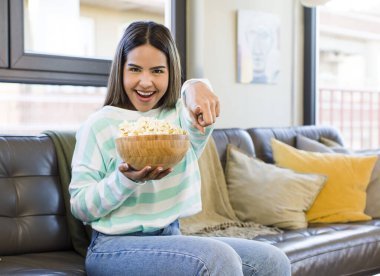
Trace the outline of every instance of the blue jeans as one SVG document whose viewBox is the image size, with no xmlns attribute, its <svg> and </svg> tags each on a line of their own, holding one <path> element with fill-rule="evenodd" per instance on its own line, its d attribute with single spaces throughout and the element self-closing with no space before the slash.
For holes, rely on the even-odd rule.
<svg viewBox="0 0 380 276">
<path fill-rule="evenodd" d="M 86 261 L 86 270 L 88 275 L 130 275 L 134 276 L 139 275 L 166 275 L 184 276 L 191 275 L 226 275 L 230 276 L 245 275 L 290 275 L 290 264 L 288 259 L 282 251 L 271 245 L 261 242 L 235 238 L 210 238 L 191 236 L 184 236 L 180 233 L 177 221 L 163 229 L 152 233 L 136 233 L 125 235 L 107 235 L 94 231 L 91 243 L 88 250 Z"/>
</svg>

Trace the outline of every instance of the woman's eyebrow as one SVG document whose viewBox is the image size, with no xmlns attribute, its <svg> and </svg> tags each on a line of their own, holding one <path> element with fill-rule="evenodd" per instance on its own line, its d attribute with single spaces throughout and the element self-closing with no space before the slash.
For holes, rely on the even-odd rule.
<svg viewBox="0 0 380 276">
<path fill-rule="evenodd" d="M 161 65 L 163 66 L 156 66 L 149 69 L 152 69 L 154 70 L 159 69 L 164 69 L 167 67 L 165 66 Z"/>
<path fill-rule="evenodd" d="M 131 67 L 138 67 L 136 68 L 142 69 L 142 67 L 138 65 L 131 63 L 126 64 Z"/>
<path fill-rule="evenodd" d="M 159 65 L 161 66 L 155 66 L 150 68 L 151 70 L 164 69 L 167 67 L 163 65 Z M 128 63 L 127 65 L 131 67 L 135 67 L 141 69 L 142 69 L 144 68 L 140 66 L 132 63 Z"/>
</svg>

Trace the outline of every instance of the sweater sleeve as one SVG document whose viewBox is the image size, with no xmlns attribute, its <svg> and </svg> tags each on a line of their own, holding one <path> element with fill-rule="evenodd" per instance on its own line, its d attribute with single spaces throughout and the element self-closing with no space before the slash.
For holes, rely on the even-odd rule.
<svg viewBox="0 0 380 276">
<path fill-rule="evenodd" d="M 209 126 L 205 128 L 205 134 L 201 133 L 198 129 L 193 126 L 193 122 L 189 110 L 185 106 L 183 100 L 180 100 L 177 104 L 177 108 L 179 112 L 181 127 L 188 131 L 192 147 L 198 159 L 199 158 L 214 128 L 214 124 Z M 191 84 L 199 81 L 204 83 L 212 90 L 210 82 L 206 79 L 190 79 L 185 82 L 182 87 L 181 92 L 181 97 L 184 98 L 186 94 L 186 90 Z"/>
<path fill-rule="evenodd" d="M 106 139 L 101 139 L 99 134 L 91 126 L 85 125 L 77 132 L 76 138 L 77 140 L 72 162 L 72 179 L 69 187 L 71 210 L 74 216 L 84 222 L 91 222 L 107 215 L 121 205 L 134 191 L 138 186 L 143 184 L 137 183 L 127 178 L 111 163 L 116 164 L 115 157 L 110 157 L 107 153 L 110 142 L 111 136 Z"/>
</svg>

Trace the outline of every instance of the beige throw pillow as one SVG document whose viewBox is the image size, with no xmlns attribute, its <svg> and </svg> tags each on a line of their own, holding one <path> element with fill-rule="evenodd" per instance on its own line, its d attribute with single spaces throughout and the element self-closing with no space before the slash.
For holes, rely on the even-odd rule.
<svg viewBox="0 0 380 276">
<path fill-rule="evenodd" d="M 311 206 L 325 182 L 326 177 L 322 175 L 297 173 L 291 170 L 277 167 L 274 165 L 265 163 L 258 159 L 248 156 L 240 151 L 232 145 L 228 145 L 227 151 L 226 174 L 226 178 L 229 196 L 231 204 L 239 219 L 246 222 L 250 221 L 266 225 L 276 226 L 280 228 L 291 229 L 298 229 L 307 227 L 307 221 L 305 213 Z"/>
</svg>

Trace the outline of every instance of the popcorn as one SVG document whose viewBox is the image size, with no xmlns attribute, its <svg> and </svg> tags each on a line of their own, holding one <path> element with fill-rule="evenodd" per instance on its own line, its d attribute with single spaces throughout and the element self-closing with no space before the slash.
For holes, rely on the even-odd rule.
<svg viewBox="0 0 380 276">
<path fill-rule="evenodd" d="M 172 124 L 167 121 L 149 117 L 141 117 L 136 121 L 131 122 L 127 121 L 122 122 L 119 126 L 120 136 L 133 136 L 146 135 L 169 134 L 187 134 L 187 132 L 179 127 Z"/>
</svg>

